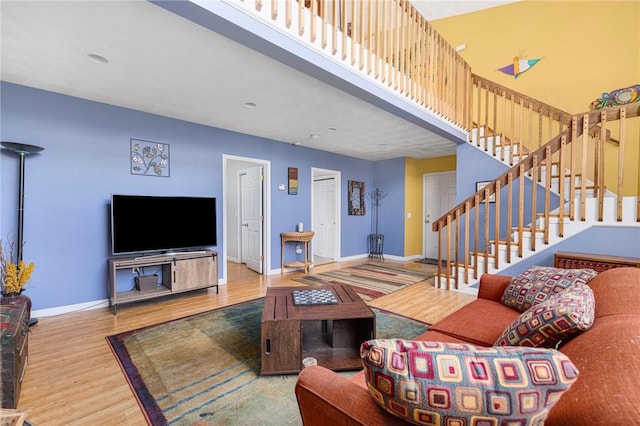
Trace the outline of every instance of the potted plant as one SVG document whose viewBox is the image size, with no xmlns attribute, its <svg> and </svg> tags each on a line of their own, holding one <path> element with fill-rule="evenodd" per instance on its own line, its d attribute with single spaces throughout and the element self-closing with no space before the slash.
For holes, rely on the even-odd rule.
<svg viewBox="0 0 640 426">
<path fill-rule="evenodd" d="M 34 267 L 33 261 L 27 265 L 23 260 L 14 261 L 15 243 L 13 239 L 5 242 L 0 239 L 0 285 L 2 297 L 13 297 L 20 296 L 24 290 L 24 287 L 30 278 Z"/>
</svg>

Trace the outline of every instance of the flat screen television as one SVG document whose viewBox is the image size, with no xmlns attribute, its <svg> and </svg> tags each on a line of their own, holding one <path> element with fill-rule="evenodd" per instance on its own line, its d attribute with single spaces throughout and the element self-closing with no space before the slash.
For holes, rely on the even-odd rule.
<svg viewBox="0 0 640 426">
<path fill-rule="evenodd" d="M 216 220 L 216 199 L 212 197 L 172 196 L 153 196 L 112 194 L 110 207 L 111 219 L 111 246 L 113 255 L 192 251 L 217 245 Z"/>
</svg>

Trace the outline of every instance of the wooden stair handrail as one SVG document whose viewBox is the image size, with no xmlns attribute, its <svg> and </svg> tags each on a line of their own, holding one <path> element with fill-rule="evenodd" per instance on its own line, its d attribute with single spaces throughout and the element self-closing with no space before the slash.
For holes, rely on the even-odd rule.
<svg viewBox="0 0 640 426">
<path fill-rule="evenodd" d="M 564 136 L 567 145 L 583 134 L 584 128 L 582 125 L 584 118 L 588 117 L 589 129 L 599 126 L 603 111 L 606 115 L 606 121 L 613 121 L 620 120 L 622 109 L 626 110 L 626 119 L 640 116 L 640 104 L 630 104 L 611 108 L 583 113 L 575 115 L 579 122 L 575 134 L 570 128 L 557 135 L 544 145 L 528 155 L 523 159 L 480 190 L 473 194 L 443 215 L 435 221 L 432 226 L 432 231 L 438 231 L 438 229 L 446 220 L 447 216 L 452 216 L 456 214 L 462 214 L 465 203 L 469 202 L 473 208 L 475 198 L 478 197 L 481 204 L 487 198 L 496 193 L 496 183 L 499 182 L 501 187 L 507 186 L 507 178 L 510 174 L 514 180 L 533 168 L 533 159 L 536 157 L 542 160 L 546 158 L 547 148 L 551 148 L 551 156 L 560 150 L 561 141 Z"/>
</svg>

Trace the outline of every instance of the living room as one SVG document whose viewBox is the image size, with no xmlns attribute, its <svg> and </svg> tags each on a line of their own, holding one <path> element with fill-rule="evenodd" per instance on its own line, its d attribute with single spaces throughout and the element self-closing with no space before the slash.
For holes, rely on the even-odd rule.
<svg viewBox="0 0 640 426">
<path fill-rule="evenodd" d="M 411 260 L 422 255 L 420 211 L 412 207 L 413 220 L 406 219 L 407 205 L 422 199 L 422 174 L 450 169 L 451 158 L 422 160 L 398 157 L 382 161 L 368 161 L 196 124 L 152 114 L 45 91 L 20 80 L 5 81 L 3 72 L 2 93 L 2 140 L 23 142 L 44 147 L 44 152 L 26 159 L 25 259 L 37 264 L 27 294 L 32 298 L 35 317 L 99 306 L 106 311 L 107 259 L 110 255 L 108 205 L 110 193 L 208 195 L 223 200 L 223 155 L 269 160 L 271 171 L 271 225 L 269 273 L 280 268 L 278 233 L 293 230 L 297 222 L 311 223 L 310 199 L 311 167 L 341 171 L 341 188 L 350 180 L 366 182 L 367 188 L 381 187 L 389 194 L 381 211 L 381 226 L 386 236 L 385 253 L 390 259 Z M 630 2 L 564 2 L 560 5 L 524 2 L 433 23 L 452 46 L 467 44 L 462 54 L 476 73 L 571 112 L 587 111 L 590 103 L 603 93 L 637 84 L 638 68 L 637 6 Z M 559 246 L 556 250 L 583 251 L 637 257 L 640 234 L 637 228 L 597 228 Z M 132 138 L 171 145 L 170 177 L 137 176 L 131 173 L 129 152 Z M 456 150 L 458 200 L 476 192 L 476 182 L 493 179 L 503 169 L 462 144 Z M 370 218 L 346 215 L 346 189 L 342 208 L 341 261 L 367 257 L 366 237 L 370 232 Z M 16 229 L 15 204 L 18 182 L 18 161 L 14 154 L 2 149 L 2 238 Z M 539 64 L 517 79 L 495 71 L 519 55 L 542 58 Z M 287 168 L 297 166 L 300 192 L 295 196 L 274 188 L 288 180 Z M 597 31 L 602 22 L 617 22 L 615 31 Z M 551 265 L 551 252 L 535 259 L 536 263 Z M 637 146 L 630 145 L 627 158 L 638 158 Z M 225 268 L 221 268 L 221 281 L 231 285 Z M 219 235 L 226 233 L 219 224 Z M 633 176 L 634 168 L 625 168 Z"/>
</svg>

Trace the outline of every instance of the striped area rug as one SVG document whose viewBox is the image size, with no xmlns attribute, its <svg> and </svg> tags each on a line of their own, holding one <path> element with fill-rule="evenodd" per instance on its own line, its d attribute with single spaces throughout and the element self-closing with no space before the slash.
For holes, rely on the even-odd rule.
<svg viewBox="0 0 640 426">
<path fill-rule="evenodd" d="M 294 392 L 297 375 L 260 376 L 260 345 L 261 321 L 264 298 L 256 300 L 106 337 L 106 339 L 118 361 L 149 424 L 154 426 L 165 425 L 195 426 L 248 425 L 281 426 L 302 424 Z M 378 338 L 412 338 L 426 331 L 428 324 L 373 308 L 376 315 L 376 333 Z M 346 377 L 354 372 L 340 372 Z"/>
<path fill-rule="evenodd" d="M 413 270 L 395 266 L 391 266 L 384 264 L 365 263 L 360 265 L 343 268 L 337 270 L 303 276 L 293 280 L 310 285 L 327 284 L 350 284 L 364 301 L 371 300 L 433 277 L 437 267 L 434 267 L 432 272 Z"/>
</svg>

